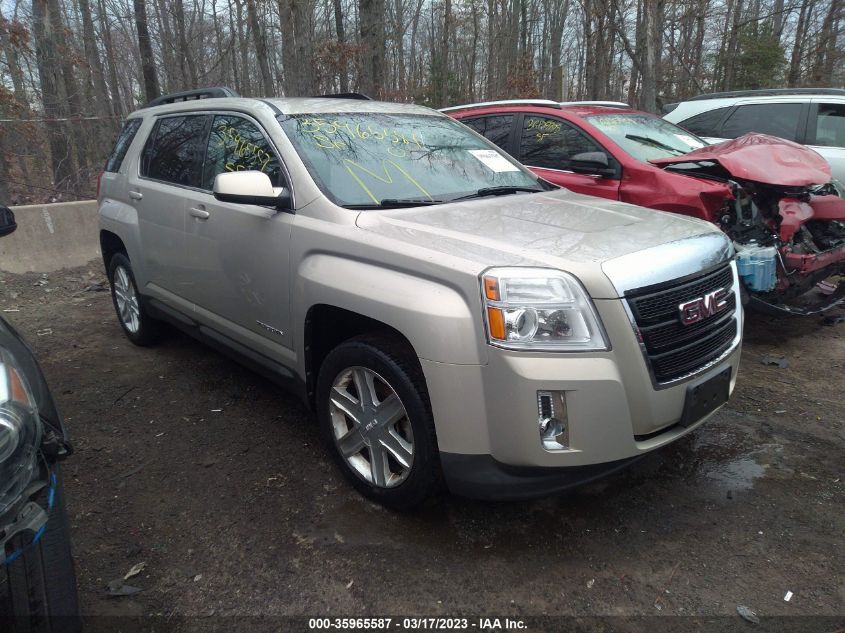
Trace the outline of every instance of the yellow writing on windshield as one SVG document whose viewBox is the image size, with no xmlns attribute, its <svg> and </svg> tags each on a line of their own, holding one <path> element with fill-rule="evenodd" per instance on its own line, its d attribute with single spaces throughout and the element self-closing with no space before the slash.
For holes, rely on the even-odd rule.
<svg viewBox="0 0 845 633">
<path fill-rule="evenodd" d="M 433 196 L 409 173 L 394 161 L 387 159 L 381 161 L 383 175 L 369 169 L 349 159 L 344 159 L 344 165 L 347 171 L 363 190 L 377 205 L 381 201 L 374 194 L 364 181 L 361 175 L 368 176 L 373 179 L 384 184 L 392 185 L 401 184 L 407 181 L 414 185 L 423 195 L 433 201 Z M 391 173 L 390 167 L 394 168 L 405 179 L 395 181 Z"/>
<path fill-rule="evenodd" d="M 348 122 L 323 118 L 310 117 L 298 119 L 302 132 L 310 136 L 314 141 L 317 147 L 328 150 L 347 150 L 364 141 L 371 143 L 382 143 L 388 146 L 387 152 L 400 157 L 406 156 L 406 149 L 425 150 L 422 139 L 416 130 L 410 131 L 377 125 Z"/>
</svg>

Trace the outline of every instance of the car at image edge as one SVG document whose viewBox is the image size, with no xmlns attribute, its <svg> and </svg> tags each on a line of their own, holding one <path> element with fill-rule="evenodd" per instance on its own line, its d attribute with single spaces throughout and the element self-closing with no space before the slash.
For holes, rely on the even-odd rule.
<svg viewBox="0 0 845 633">
<path fill-rule="evenodd" d="M 833 177 L 845 184 L 845 89 L 806 88 L 738 91 L 704 94 L 682 102 L 667 104 L 664 108 L 664 119 L 680 126 L 703 138 L 711 144 L 738 137 L 750 132 L 763 133 L 806 145 L 817 152 L 827 160 L 831 167 Z"/>
<path fill-rule="evenodd" d="M 446 116 L 423 107 L 346 98 L 246 99 L 215 88 L 158 100 L 130 115 L 101 177 L 99 194 L 100 240 L 120 324 L 131 342 L 152 345 L 165 320 L 292 387 L 316 411 L 323 436 L 342 471 L 362 493 L 392 508 L 414 507 L 446 485 L 454 493 L 483 498 L 524 498 L 552 493 L 614 470 L 691 432 L 727 400 L 737 378 L 743 317 L 733 250 L 727 238 L 709 223 L 573 193 L 545 183 L 492 144 Z"/>
<path fill-rule="evenodd" d="M 77 633 L 80 629 L 76 577 L 71 553 L 70 532 L 58 462 L 68 456 L 72 450 L 62 420 L 40 368 L 30 348 L 10 324 L 0 315 L 0 565 L 0 630 L 10 633 Z M 0 205 L 0 238 L 16 230 L 13 212 Z"/>
</svg>

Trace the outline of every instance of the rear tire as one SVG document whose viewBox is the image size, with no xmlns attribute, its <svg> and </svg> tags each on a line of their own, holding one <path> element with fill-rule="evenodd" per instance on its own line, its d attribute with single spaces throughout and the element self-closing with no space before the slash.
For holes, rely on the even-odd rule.
<svg viewBox="0 0 845 633">
<path fill-rule="evenodd" d="M 0 627 L 13 633 L 78 633 L 81 627 L 80 623 L 76 579 L 70 544 L 69 525 L 64 502 L 61 479 L 59 479 L 55 495 L 54 505 L 47 522 L 45 532 L 36 544 L 29 547 L 24 554 L 6 567 L 9 627 Z M 14 548 L 30 543 L 32 535 L 28 534 L 14 539 Z M 39 495 L 38 503 L 46 507 L 47 489 Z"/>
<path fill-rule="evenodd" d="M 113 255 L 109 262 L 108 275 L 113 303 L 119 322 L 127 337 L 133 343 L 140 346 L 152 346 L 160 340 L 163 329 L 163 324 L 149 315 L 144 308 L 134 275 L 131 264 L 125 253 L 120 252 Z"/>
<path fill-rule="evenodd" d="M 403 341 L 395 337 L 366 335 L 344 342 L 329 353 L 321 366 L 317 386 L 317 406 L 321 434 L 338 466 L 351 483 L 365 496 L 385 506 L 399 510 L 410 510 L 435 497 L 443 485 L 436 437 L 425 380 L 417 358 Z"/>
</svg>

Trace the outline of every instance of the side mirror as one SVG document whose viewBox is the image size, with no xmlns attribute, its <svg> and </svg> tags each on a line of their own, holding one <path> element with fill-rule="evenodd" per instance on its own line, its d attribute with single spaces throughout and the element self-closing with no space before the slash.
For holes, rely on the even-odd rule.
<svg viewBox="0 0 845 633">
<path fill-rule="evenodd" d="M 608 156 L 603 152 L 585 152 L 571 156 L 569 169 L 576 173 L 591 175 L 597 175 L 603 177 L 612 177 L 616 174 L 616 170 L 609 166 Z"/>
<path fill-rule="evenodd" d="M 265 206 L 271 206 L 278 209 L 289 208 L 291 203 L 290 192 L 285 188 L 274 188 L 268 175 L 259 171 L 222 172 L 216 176 L 213 187 L 213 194 L 216 199 L 225 202 Z"/>
<path fill-rule="evenodd" d="M 14 232 L 17 228 L 15 217 L 13 213 L 9 208 L 0 205 L 0 237 L 8 235 Z"/>
</svg>

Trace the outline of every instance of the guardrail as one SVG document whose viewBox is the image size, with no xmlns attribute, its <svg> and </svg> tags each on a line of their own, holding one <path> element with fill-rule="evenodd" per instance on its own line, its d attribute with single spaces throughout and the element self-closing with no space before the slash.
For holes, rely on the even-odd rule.
<svg viewBox="0 0 845 633">
<path fill-rule="evenodd" d="M 83 265 L 100 257 L 100 250 L 96 200 L 12 207 L 18 226 L 17 231 L 0 239 L 0 271 L 18 274 L 28 272 L 49 272 Z"/>
</svg>

